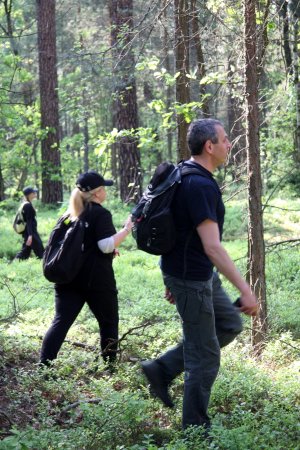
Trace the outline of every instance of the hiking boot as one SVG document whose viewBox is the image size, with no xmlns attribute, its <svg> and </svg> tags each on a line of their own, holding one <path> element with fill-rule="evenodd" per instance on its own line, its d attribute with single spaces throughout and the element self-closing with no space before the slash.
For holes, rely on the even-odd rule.
<svg viewBox="0 0 300 450">
<path fill-rule="evenodd" d="M 164 379 L 163 372 L 159 364 L 155 361 L 143 361 L 141 365 L 142 370 L 148 381 L 150 385 L 150 392 L 155 396 L 159 398 L 164 404 L 166 406 L 170 408 L 174 407 L 174 403 L 170 397 L 168 390 L 168 383 Z"/>
</svg>

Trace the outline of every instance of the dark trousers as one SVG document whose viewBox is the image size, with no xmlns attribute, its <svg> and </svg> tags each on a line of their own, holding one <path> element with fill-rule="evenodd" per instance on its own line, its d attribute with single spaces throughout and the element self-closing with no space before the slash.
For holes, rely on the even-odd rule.
<svg viewBox="0 0 300 450">
<path fill-rule="evenodd" d="M 55 359 L 71 326 L 74 322 L 86 301 L 98 322 L 100 330 L 100 338 L 102 353 L 104 360 L 114 361 L 116 357 L 118 334 L 118 324 L 119 320 L 118 311 L 118 300 L 116 291 L 81 291 L 75 288 L 69 286 L 55 285 L 55 317 L 43 340 L 41 351 L 41 362 L 46 363 Z"/>
<path fill-rule="evenodd" d="M 29 258 L 32 251 L 33 251 L 37 258 L 42 259 L 44 251 L 44 247 L 38 232 L 33 232 L 32 237 L 32 242 L 31 246 L 26 246 L 26 242 L 28 238 L 28 234 L 24 233 L 23 238 L 23 240 L 22 249 L 16 254 L 15 259 L 25 260 Z"/>
<path fill-rule="evenodd" d="M 184 390 L 182 423 L 184 428 L 190 425 L 201 425 L 209 427 L 210 423 L 207 411 L 212 386 L 218 373 L 220 362 L 220 348 L 230 343 L 242 330 L 242 323 L 238 309 L 233 306 L 228 296 L 222 287 L 219 277 L 216 272 L 208 282 L 187 281 L 164 275 L 165 284 L 171 291 L 175 299 L 177 309 L 182 321 L 183 335 L 183 342 L 156 359 L 163 371 L 166 380 L 168 384 L 178 375 L 184 371 Z"/>
</svg>

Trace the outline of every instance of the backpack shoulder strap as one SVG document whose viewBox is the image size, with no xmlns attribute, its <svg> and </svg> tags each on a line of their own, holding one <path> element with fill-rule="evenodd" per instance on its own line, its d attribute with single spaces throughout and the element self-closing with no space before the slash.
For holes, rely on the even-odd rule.
<svg viewBox="0 0 300 450">
<path fill-rule="evenodd" d="M 192 174 L 200 175 L 200 176 L 208 178 L 208 174 L 202 170 L 201 166 L 198 167 L 194 165 L 185 164 L 183 163 L 179 163 L 180 170 L 181 172 L 181 176 Z"/>
</svg>

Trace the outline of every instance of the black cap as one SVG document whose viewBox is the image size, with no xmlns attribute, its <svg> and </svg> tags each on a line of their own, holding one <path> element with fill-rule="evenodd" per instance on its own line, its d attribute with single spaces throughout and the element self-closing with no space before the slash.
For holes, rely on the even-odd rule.
<svg viewBox="0 0 300 450">
<path fill-rule="evenodd" d="M 26 187 L 23 189 L 23 193 L 26 197 L 27 196 L 33 193 L 37 193 L 38 191 L 37 189 L 30 187 Z"/>
<path fill-rule="evenodd" d="M 93 190 L 101 186 L 112 186 L 114 181 L 110 180 L 105 180 L 101 175 L 96 172 L 91 170 L 80 175 L 76 181 L 76 185 L 79 190 L 83 192 L 88 192 Z"/>
</svg>

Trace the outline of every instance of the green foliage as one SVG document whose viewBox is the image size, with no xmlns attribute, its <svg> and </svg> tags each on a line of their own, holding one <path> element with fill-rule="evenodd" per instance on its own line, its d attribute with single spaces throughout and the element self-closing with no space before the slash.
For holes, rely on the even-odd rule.
<svg viewBox="0 0 300 450">
<path fill-rule="evenodd" d="M 265 184 L 267 189 L 270 190 L 277 187 L 277 190 L 290 190 L 296 193 L 300 193 L 299 174 L 299 166 L 297 163 L 297 148 L 295 150 L 293 125 L 296 121 L 295 102 L 295 93 L 291 86 L 286 87 L 285 83 L 278 85 L 277 89 L 268 91 L 264 94 L 268 100 L 270 105 L 270 109 L 267 114 L 267 120 L 266 125 L 261 131 L 260 135 L 262 159 L 262 166 Z"/>
<path fill-rule="evenodd" d="M 226 205 L 226 213 L 225 218 L 224 229 L 223 240 L 227 241 L 228 240 L 232 240 L 238 238 L 247 238 L 247 229 L 248 225 L 247 214 L 247 206 L 245 200 L 232 200 L 228 206 Z"/>
</svg>

